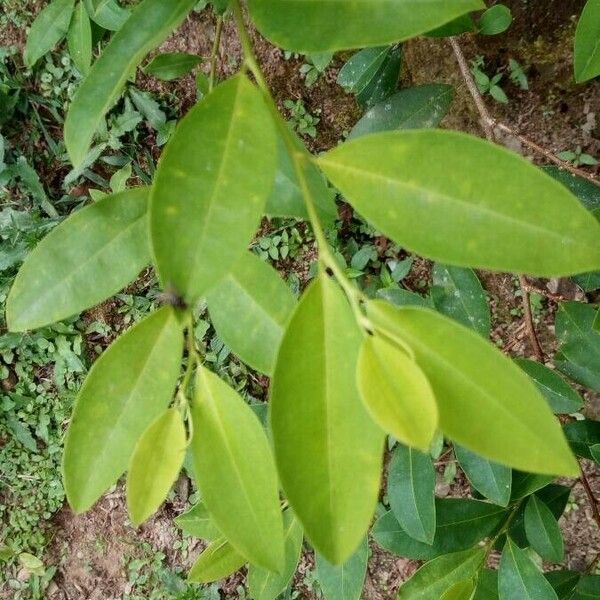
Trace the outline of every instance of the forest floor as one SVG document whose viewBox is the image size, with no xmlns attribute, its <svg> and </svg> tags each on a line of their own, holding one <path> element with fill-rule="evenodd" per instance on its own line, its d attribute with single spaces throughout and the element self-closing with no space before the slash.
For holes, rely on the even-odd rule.
<svg viewBox="0 0 600 600">
<path fill-rule="evenodd" d="M 182 537 L 172 520 L 188 506 L 193 493 L 189 480 L 183 475 L 162 511 L 137 530 L 127 520 L 122 486 L 118 485 L 89 512 L 77 516 L 65 505 L 39 521 L 47 542 L 40 557 L 46 569 L 56 568 L 40 597 L 24 585 L 17 594 L 10 580 L 24 582 L 30 577 L 25 568 L 13 566 L 0 587 L 0 598 L 30 598 L 107 600 L 125 598 L 219 598 L 245 598 L 244 571 L 201 591 L 187 589 L 180 576 L 202 547 L 202 542 Z M 482 55 L 487 74 L 504 73 L 503 84 L 510 101 L 504 106 L 487 96 L 484 102 L 495 119 L 554 153 L 581 146 L 585 152 L 600 158 L 600 82 L 581 87 L 573 85 L 571 71 L 571 47 L 577 3 L 566 3 L 549 15 L 539 15 L 539 22 L 515 21 L 515 28 L 506 34 L 483 40 L 467 36 L 459 41 L 468 60 Z M 311 151 L 320 152 L 335 146 L 361 116 L 359 105 L 336 82 L 337 73 L 348 55 L 336 56 L 312 86 L 307 86 L 300 69 L 306 60 L 301 56 L 288 56 L 255 34 L 258 57 L 283 112 L 284 100 L 300 100 L 308 113 L 318 119 L 316 137 L 303 136 Z M 441 39 L 417 39 L 405 45 L 401 86 L 438 82 L 453 84 L 457 96 L 442 126 L 483 136 L 478 114 L 469 95 L 448 42 Z M 530 357 L 533 352 L 524 322 L 518 281 L 513 275 L 478 273 L 489 297 L 493 316 L 493 341 L 511 355 Z M 114 299 L 82 316 L 76 327 L 83 337 L 82 362 L 93 360 L 95 346 L 105 347 L 131 316 L 150 287 L 146 279 L 127 292 L 128 296 Z M 583 569 L 600 550 L 600 535 L 582 487 L 573 480 L 572 498 L 561 522 L 566 544 L 565 568 Z M 392 599 L 400 585 L 420 564 L 388 554 L 372 542 L 364 599 Z M 581 297 L 582 291 L 568 281 L 535 283 L 551 294 L 533 294 L 534 322 L 545 355 L 550 359 L 554 352 L 553 317 L 557 304 L 548 296 Z M 210 56 L 216 20 L 208 9 L 190 16 L 160 49 Z M 136 86 L 170 102 L 173 113 L 180 116 L 196 102 L 196 86 L 193 74 L 167 84 L 139 73 Z M 310 234 L 297 224 L 299 243 L 293 257 L 274 261 L 286 276 L 295 273 L 300 288 L 306 283 L 315 252 Z M 225 21 L 218 70 L 220 78 L 233 74 L 240 65 L 240 46 L 232 21 Z M 319 598 L 312 553 L 305 551 L 292 588 L 298 598 Z M 219 357 L 220 348 L 215 348 L 216 361 L 223 359 L 223 368 L 247 383 L 253 397 L 266 398 L 266 381 L 243 370 L 232 357 Z M 43 186 L 57 199 L 61 197 L 60 180 L 69 169 L 50 164 L 36 166 Z M 431 264 L 418 257 L 403 284 L 409 289 L 424 290 L 431 284 Z M 0 33 L 0 47 L 24 47 L 26 14 L 21 23 L 6 20 Z M 467 496 L 469 487 L 461 474 L 448 484 L 443 478 L 445 464 L 439 464 L 439 496 Z M 508 58 L 514 58 L 525 66 L 530 89 L 523 91 L 509 81 L 507 73 Z M 501 135 L 503 143 L 545 165 L 544 157 L 529 154 L 528 149 L 515 135 Z M 136 142 L 155 158 L 160 154 L 153 132 L 144 131 Z M 588 393 L 585 414 L 600 418 L 600 398 Z M 600 473 L 590 464 L 585 465 L 595 493 L 600 498 Z M 0 503 L 16 502 L 0 480 Z M 348 218 L 349 206 L 340 205 L 341 222 Z M 86 196 L 88 182 L 71 195 Z M 377 247 L 386 241 L 376 238 L 368 241 Z M 268 234 L 273 225 L 266 222 L 261 233 Z M 42 147 L 46 142 L 41 136 L 33 144 Z M 35 13 L 42 4 L 30 2 Z M 4 391 L 11 391 L 10 383 L 3 382 Z M 9 10 L 11 0 L 3 0 Z"/>
</svg>

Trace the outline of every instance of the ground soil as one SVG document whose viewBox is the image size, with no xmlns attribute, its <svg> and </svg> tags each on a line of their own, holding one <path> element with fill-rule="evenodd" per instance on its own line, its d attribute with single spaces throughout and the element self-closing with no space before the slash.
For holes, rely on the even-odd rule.
<svg viewBox="0 0 600 600">
<path fill-rule="evenodd" d="M 515 24 L 509 33 L 493 38 L 462 37 L 461 44 L 468 59 L 483 54 L 489 72 L 505 69 L 509 57 L 526 66 L 531 90 L 524 92 L 507 82 L 505 86 L 511 102 L 505 106 L 485 100 L 494 117 L 554 153 L 580 145 L 593 155 L 600 156 L 600 81 L 578 87 L 572 82 L 572 42 L 576 17 L 580 12 L 585 0 L 505 0 L 515 14 Z M 59 566 L 49 599 L 120 599 L 127 589 L 127 574 L 122 560 L 140 540 L 151 541 L 174 564 L 181 564 L 181 557 L 172 548 L 175 535 L 171 517 L 182 511 L 188 494 L 183 483 L 178 497 L 138 531 L 128 526 L 121 487 L 83 516 L 74 516 L 66 506 L 52 520 L 53 537 L 45 561 Z M 258 59 L 281 107 L 284 99 L 302 99 L 309 111 L 321 117 L 318 138 L 305 140 L 315 153 L 333 147 L 360 117 L 360 107 L 335 82 L 342 60 L 338 57 L 313 87 L 307 89 L 299 72 L 302 58 L 285 59 L 283 52 L 254 33 Z M 479 116 L 468 94 L 447 41 L 423 38 L 406 43 L 402 85 L 443 82 L 456 86 L 456 100 L 443 126 L 482 135 Z M 514 276 L 480 272 L 493 309 L 493 339 L 513 355 L 532 356 L 532 349 L 521 317 L 510 312 L 521 305 Z M 600 536 L 581 485 L 576 482 L 573 488 L 574 508 L 561 518 L 567 549 L 564 567 L 583 569 L 600 550 Z M 392 599 L 402 582 L 416 569 L 419 563 L 389 555 L 373 542 L 364 599 Z M 192 52 L 208 57 L 213 43 L 216 19 L 207 11 L 192 15 L 159 50 Z M 193 74 L 168 85 L 139 73 L 137 82 L 141 87 L 175 98 L 182 113 L 195 103 L 196 92 Z M 224 25 L 218 70 L 220 78 L 233 74 L 240 64 L 240 43 L 230 19 Z M 555 303 L 545 299 L 544 310 L 535 322 L 542 345 L 549 358 L 554 353 L 553 318 Z M 312 588 L 304 578 L 315 561 L 310 551 L 305 552 L 294 583 L 302 598 L 316 597 Z M 407 285 L 431 278 L 429 262 L 418 259 Z M 439 483 L 439 494 L 465 496 L 469 487 L 460 478 L 451 486 Z M 595 493 L 600 497 L 600 473 L 589 463 L 585 467 Z M 244 572 L 223 583 L 223 594 L 232 598 Z M 0 35 L 0 42 L 24 43 L 23 32 L 7 31 Z M 600 411 L 597 396 L 588 395 L 586 411 L 597 416 Z M 515 150 L 527 153 L 518 140 L 509 138 L 503 141 Z M 113 319 L 111 302 L 101 306 L 102 318 Z M 200 68 L 207 72 L 209 66 L 205 62 Z M 538 163 L 541 157 L 530 156 Z"/>
</svg>

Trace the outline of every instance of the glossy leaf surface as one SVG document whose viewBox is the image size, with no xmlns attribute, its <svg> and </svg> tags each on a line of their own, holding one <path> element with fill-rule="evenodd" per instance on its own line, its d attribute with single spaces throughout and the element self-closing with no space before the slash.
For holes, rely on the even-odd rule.
<svg viewBox="0 0 600 600">
<path fill-rule="evenodd" d="M 373 420 L 383 430 L 405 444 L 417 447 L 424 451 L 428 449 L 438 424 L 438 412 L 433 392 L 427 379 L 417 364 L 399 347 L 389 342 L 384 338 L 376 335 L 365 338 L 362 344 L 359 356 L 357 377 L 358 387 L 362 400 Z"/>
<path fill-rule="evenodd" d="M 320 52 L 380 45 L 409 39 L 442 25 L 467 12 L 485 8 L 481 0 L 429 0 L 426 4 L 413 0 L 397 0 L 393 2 L 382 0 L 372 0 L 367 5 L 362 2 L 353 0 L 332 3 L 324 0 L 288 0 L 283 11 L 276 0 L 250 0 L 249 5 L 251 15 L 260 32 L 272 42 L 286 49 L 301 52 Z"/>
<path fill-rule="evenodd" d="M 53 0 L 40 12 L 33 23 L 29 32 L 23 58 L 25 63 L 28 67 L 32 67 L 38 60 L 55 47 L 58 43 L 67 33 L 75 5 L 75 0 Z"/>
<path fill-rule="evenodd" d="M 132 455 L 127 476 L 127 504 L 130 517 L 134 525 L 139 525 L 157 511 L 165 499 L 178 476 L 184 461 L 186 448 L 186 433 L 180 412 L 176 408 L 171 408 L 153 422 L 141 436 Z"/>
<path fill-rule="evenodd" d="M 316 564 L 317 578 L 326 600 L 360 600 L 367 569 L 367 565 L 369 552 L 367 538 L 365 538 L 358 548 L 347 561 L 340 565 L 332 565 L 322 556 L 317 553 L 316 558 Z"/>
<path fill-rule="evenodd" d="M 193 302 L 210 289 L 237 261 L 246 249 L 259 223 L 275 174 L 276 139 L 272 119 L 260 93 L 244 75 L 238 75 L 221 84 L 208 96 L 191 110 L 181 122 L 163 154 L 155 178 L 151 199 L 151 237 L 160 279 L 165 287 L 173 287 L 187 302 Z"/>
<path fill-rule="evenodd" d="M 462 133 L 438 130 L 378 133 L 342 144 L 319 158 L 319 163 L 332 182 L 371 224 L 404 248 L 447 264 L 549 276 L 568 275 L 597 269 L 600 265 L 600 225 L 565 188 L 519 156 L 498 146 Z M 469 165 L 469 178 L 464 175 L 465 160 Z M 542 211 L 538 202 L 541 193 L 545 199 Z"/>
<path fill-rule="evenodd" d="M 297 302 L 286 284 L 275 270 L 254 254 L 245 251 L 230 272 L 208 293 L 207 300 L 211 319 L 219 335 L 229 348 L 245 362 L 262 373 L 271 374 L 274 368 L 278 350 L 286 325 Z"/>
<path fill-rule="evenodd" d="M 272 385 L 270 413 L 276 459 L 282 485 L 294 511 L 302 523 L 306 534 L 318 551 L 333 564 L 343 563 L 354 551 L 364 536 L 373 514 L 378 496 L 384 434 L 371 420 L 360 399 L 355 382 L 356 367 L 361 338 L 351 310 L 341 290 L 326 275 L 320 275 L 305 292 L 288 326 L 281 345 Z M 356 441 L 360 439 L 360 452 L 356 451 Z"/>
<path fill-rule="evenodd" d="M 464 472 L 472 486 L 478 491 L 493 502 L 501 506 L 507 506 L 510 500 L 512 483 L 510 468 L 488 460 L 456 444 L 454 448 L 455 455 L 461 468 Z"/>
<path fill-rule="evenodd" d="M 150 261 L 150 253 L 147 230 L 147 207 L 148 189 L 138 188 L 107 197 L 76 212 L 50 232 L 27 257 L 16 278 L 7 301 L 7 323 L 12 332 L 37 328 L 71 316 L 95 305 L 116 293 L 133 280 Z"/>
<path fill-rule="evenodd" d="M 100 126 L 103 118 L 106 113 L 118 99 L 127 80 L 133 73 L 138 64 L 149 51 L 160 44 L 185 17 L 195 4 L 195 0 L 143 0 L 110 41 L 75 94 L 66 119 L 64 132 L 65 142 L 71 161 L 75 167 L 80 166 L 87 154 L 95 133 Z"/>
<path fill-rule="evenodd" d="M 204 368 L 199 369 L 196 381 L 196 394 L 192 407 L 194 434 L 192 441 L 194 468 L 204 502 L 218 528 L 237 551 L 251 562 L 269 570 L 278 571 L 282 568 L 284 559 L 283 526 L 279 506 L 278 485 L 274 462 L 266 435 L 258 419 L 252 410 L 237 393 L 216 375 Z"/>
<path fill-rule="evenodd" d="M 545 400 L 524 373 L 498 350 L 476 333 L 433 311 L 419 307 L 394 307 L 381 301 L 371 301 L 368 306 L 368 313 L 376 329 L 403 340 L 413 349 L 416 359 L 428 378 L 434 392 L 439 412 L 441 430 L 454 441 L 491 460 L 517 468 L 541 473 L 573 475 L 578 474 L 578 466 L 567 445 L 558 423 L 550 411 Z"/>
<path fill-rule="evenodd" d="M 182 330 L 177 317 L 170 307 L 164 307 L 149 316 L 117 339 L 95 362 L 79 392 L 66 438 L 63 465 L 64 484 L 69 503 L 76 512 L 87 510 L 124 473 L 139 438 L 147 428 L 166 408 L 171 400 L 179 373 L 183 343 Z"/>
<path fill-rule="evenodd" d="M 431 457 L 427 454 L 405 446 L 399 445 L 394 450 L 388 473 L 388 499 L 392 510 L 399 524 L 410 537 L 417 540 L 432 545 L 436 531 L 435 487 L 436 476 Z"/>
</svg>

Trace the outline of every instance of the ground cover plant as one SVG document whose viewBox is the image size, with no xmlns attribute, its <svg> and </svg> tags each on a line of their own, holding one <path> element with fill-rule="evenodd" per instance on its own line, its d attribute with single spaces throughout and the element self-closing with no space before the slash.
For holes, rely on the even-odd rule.
<svg viewBox="0 0 600 600">
<path fill-rule="evenodd" d="M 57 434 L 68 419 L 56 504 L 64 493 L 74 512 L 86 512 L 125 475 L 129 520 L 138 526 L 158 511 L 184 468 L 197 488 L 196 503 L 176 521 L 185 533 L 209 543 L 188 570 L 188 582 L 207 585 L 247 566 L 247 591 L 253 599 L 287 595 L 305 544 L 314 549 L 316 580 L 325 598 L 358 598 L 362 593 L 369 555 L 368 538 L 396 555 L 425 562 L 399 589 L 398 598 L 594 598 L 600 585 L 595 557 L 578 570 L 547 567 L 565 562 L 559 519 L 567 507 L 574 483 L 581 482 L 600 524 L 595 496 L 580 461 L 598 462 L 600 439 L 597 421 L 583 416 L 583 396 L 599 392 L 600 338 L 594 292 L 600 287 L 599 196 L 594 157 L 577 144 L 555 156 L 489 115 L 488 97 L 507 105 L 506 80 L 523 91 L 530 86 L 523 65 L 512 59 L 490 71 L 482 57 L 467 63 L 457 35 L 498 36 L 512 24 L 510 9 L 473 0 L 434 2 L 415 8 L 411 2 L 336 5 L 298 0 L 284 7 L 272 0 L 214 4 L 216 29 L 207 72 L 197 74 L 197 101 L 181 120 L 129 80 L 139 66 L 147 75 L 171 82 L 197 68 L 202 57 L 177 51 L 147 57 L 197 6 L 196 0 L 144 0 L 134 5 L 54 0 L 34 20 L 22 58 L 27 68 L 47 67 L 42 82 L 64 118 L 64 139 L 55 143 L 56 160 L 72 163 L 63 180 L 65 187 L 86 178 L 91 203 L 67 195 L 57 210 L 20 147 L 9 146 L 1 178 L 29 189 L 36 215 L 5 213 L 5 238 L 12 242 L 6 268 L 22 267 L 6 284 L 5 380 L 12 365 L 43 365 L 53 353 L 54 384 L 38 390 L 31 366 L 18 373 L 18 385 L 36 393 L 43 422 L 32 421 L 16 386 L 2 407 L 12 439 L 35 451 L 29 427 L 48 442 L 48 423 Z M 297 98 L 278 104 L 255 54 L 254 28 L 277 47 L 307 57 L 299 71 L 309 88 L 316 85 L 336 51 L 345 56 L 336 80 L 364 109 L 340 145 L 323 152 L 310 151 L 321 120 Z M 453 52 L 487 139 L 438 127 L 453 102 L 453 86 L 436 83 L 396 89 L 406 40 L 427 35 Z M 489 341 L 492 331 L 489 301 L 474 270 L 515 273 L 533 359 L 513 360 Z M 83 328 L 104 338 L 80 389 L 88 364 L 81 350 L 81 314 L 130 286 L 141 286 L 120 299 L 128 318 L 112 332 L 93 320 Z M 575 32 L 574 78 L 581 83 L 598 76 L 599 5 L 589 0 Z M 559 303 L 554 322 L 557 350 L 550 370 L 534 328 L 545 295 Z M 216 77 L 223 24 L 235 24 L 243 55 L 229 79 Z M 53 575 L 5 538 L 3 557 L 25 563 L 42 595 Z M 458 466 L 469 482 L 472 497 L 436 497 L 436 466 L 442 464 L 446 481 L 453 482 Z M 270 265 L 302 256 L 306 244 L 313 248 L 312 265 L 304 277 L 282 276 Z M 554 166 L 540 168 L 497 143 L 504 131 Z M 22 110 L 21 87 L 9 68 L 1 100 L 8 111 Z M 432 260 L 431 281 L 411 290 L 402 284 L 417 261 Z M 568 277 L 582 293 L 576 302 L 535 282 Z M 137 153 L 140 123 L 152 130 L 160 160 Z M 71 396 L 78 390 L 73 410 L 46 416 L 51 399 Z M 178 598 L 214 592 L 214 588 L 189 587 L 177 578 Z M 49 53 L 64 40 L 68 50 L 58 65 Z M 91 169 L 101 159 L 110 167 L 108 181 Z M 259 403 L 247 389 L 246 374 L 258 382 Z M 161 560 L 148 559 L 136 567 L 158 571 Z"/>
</svg>

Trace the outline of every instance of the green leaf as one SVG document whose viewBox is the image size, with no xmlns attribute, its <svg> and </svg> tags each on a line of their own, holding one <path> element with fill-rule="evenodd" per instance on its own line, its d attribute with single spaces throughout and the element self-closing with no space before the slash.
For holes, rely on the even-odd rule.
<svg viewBox="0 0 600 600">
<path fill-rule="evenodd" d="M 577 28 L 575 38 L 575 78 L 578 83 L 587 81 L 600 75 L 600 6 L 596 0 L 588 0 L 581 15 Z"/>
<path fill-rule="evenodd" d="M 348 93 L 359 94 L 372 82 L 390 51 L 390 46 L 380 46 L 382 47 L 365 48 L 354 54 L 344 65 L 340 70 L 337 79 L 337 83 L 343 87 Z"/>
<path fill-rule="evenodd" d="M 481 501 L 466 499 L 438 499 L 436 501 L 436 532 L 432 545 L 420 542 L 408 536 L 396 519 L 392 511 L 386 513 L 376 521 L 372 531 L 374 538 L 380 546 L 393 553 L 407 558 L 423 560 L 430 559 L 449 553 L 468 549 L 493 533 L 509 513 L 506 509 Z"/>
<path fill-rule="evenodd" d="M 563 429 L 565 433 L 566 437 L 574 452 L 578 455 L 588 459 L 593 460 L 591 451 L 591 447 L 600 443 L 600 421 L 586 419 L 571 422 L 566 424 Z"/>
<path fill-rule="evenodd" d="M 270 413 L 276 459 L 281 482 L 289 501 L 315 548 L 333 564 L 343 563 L 354 551 L 364 536 L 373 515 L 378 496 L 384 435 L 371 420 L 362 403 L 355 382 L 357 360 L 361 338 L 352 312 L 343 294 L 336 284 L 321 273 L 307 289 L 291 319 L 281 344 L 272 385 Z M 355 450 L 360 439 L 360 453 Z"/>
<path fill-rule="evenodd" d="M 71 422 L 66 436 L 63 469 L 64 484 L 69 504 L 78 513 L 87 510 L 125 471 L 139 438 L 156 417 L 163 412 L 171 400 L 180 370 L 183 338 L 180 322 L 171 307 L 163 307 L 136 325 L 115 341 L 93 365 L 77 397 Z"/>
<path fill-rule="evenodd" d="M 186 432 L 179 409 L 171 408 L 158 417 L 144 432 L 138 441 L 130 461 L 126 486 L 128 511 L 133 525 L 139 525 L 156 512 L 167 496 L 178 476 L 184 461 L 186 448 Z"/>
<path fill-rule="evenodd" d="M 441 600 L 471 600 L 475 587 L 475 583 L 473 579 L 469 579 L 455 584 L 446 591 L 441 598 Z"/>
<path fill-rule="evenodd" d="M 438 414 L 435 397 L 426 377 L 415 361 L 406 355 L 405 351 L 382 337 L 375 335 L 364 338 L 359 355 L 357 377 L 358 388 L 364 405 L 374 421 L 387 433 L 404 443 L 427 451 L 436 431 L 438 422 Z"/>
<path fill-rule="evenodd" d="M 321 156 L 317 161 L 331 181 L 372 225 L 406 249 L 448 264 L 545 276 L 569 275 L 597 269 L 600 265 L 600 225 L 565 188 L 521 157 L 498 146 L 462 133 L 439 130 L 381 132 L 345 143 Z M 538 211 L 540 194 L 545 198 L 543 211 Z M 469 180 L 465 180 L 464 165 L 469 162 Z"/>
<path fill-rule="evenodd" d="M 303 193 L 300 187 L 294 165 L 284 142 L 279 135 L 277 150 L 278 161 L 273 188 L 266 202 L 265 213 L 271 216 L 295 217 L 301 219 L 308 220 L 308 214 L 306 210 Z M 335 191 L 327 185 L 323 175 L 313 164 L 307 164 L 304 171 L 308 186 L 321 219 L 326 223 L 333 222 L 337 216 L 337 208 L 335 202 Z M 299 149 L 303 148 L 302 142 L 293 134 Z"/>
<path fill-rule="evenodd" d="M 554 371 L 542 364 L 536 361 L 525 359 L 516 359 L 515 361 L 529 376 L 537 386 L 548 402 L 552 410 L 556 414 L 570 414 L 578 411 L 583 405 L 583 398 Z"/>
<path fill-rule="evenodd" d="M 476 29 L 473 19 L 468 13 L 442 26 L 426 33 L 428 37 L 440 38 L 460 35 L 469 32 L 474 32 Z"/>
<path fill-rule="evenodd" d="M 131 15 L 130 11 L 121 7 L 116 0 L 84 0 L 85 7 L 91 20 L 101 27 L 111 31 L 118 31 L 128 19 Z"/>
<path fill-rule="evenodd" d="M 436 309 L 445 315 L 480 333 L 484 338 L 489 338 L 491 329 L 491 319 L 490 310 L 486 295 L 476 273 L 470 269 L 443 265 L 435 263 L 432 274 L 433 282 L 432 295 Z"/>
<path fill-rule="evenodd" d="M 192 405 L 192 416 L 194 431 L 192 446 L 195 471 L 203 500 L 218 528 L 237 551 L 251 562 L 269 570 L 281 571 L 284 559 L 283 527 L 279 503 L 277 476 L 275 466 L 265 432 L 253 411 L 234 390 L 213 373 L 201 367 L 196 378 L 196 396 Z"/>
<path fill-rule="evenodd" d="M 95 305 L 116 293 L 133 280 L 150 261 L 150 251 L 147 236 L 147 188 L 138 188 L 116 195 L 108 196 L 93 204 L 76 212 L 49 233 L 27 257 L 14 282 L 7 301 L 7 323 L 11 332 L 37 328 L 67 318 Z"/>
<path fill-rule="evenodd" d="M 471 600 L 498 600 L 498 572 L 488 569 L 483 569 L 479 574 L 477 581 L 476 593 Z"/>
<path fill-rule="evenodd" d="M 188 581 L 195 583 L 209 583 L 223 578 L 233 573 L 243 566 L 247 561 L 243 556 L 239 554 L 227 540 L 221 537 L 211 543 L 200 555 L 192 567 L 188 575 Z"/>
<path fill-rule="evenodd" d="M 406 446 L 398 445 L 393 453 L 388 472 L 388 498 L 390 506 L 399 524 L 410 537 L 419 541 L 429 544 L 433 544 L 436 528 L 435 489 L 436 476 L 431 457 L 427 454 Z"/>
<path fill-rule="evenodd" d="M 510 26 L 513 20 L 511 10 L 506 6 L 502 4 L 498 4 L 487 9 L 480 18 L 477 29 L 479 34 L 486 35 L 497 35 L 507 30 Z"/>
<path fill-rule="evenodd" d="M 523 498 L 536 491 L 544 487 L 553 480 L 553 476 L 522 472 L 516 470 L 512 472 L 512 481 L 511 500 L 517 500 Z"/>
<path fill-rule="evenodd" d="M 70 25 L 67 35 L 69 53 L 76 67 L 83 75 L 87 75 L 89 71 L 92 59 L 92 34 L 90 20 L 83 2 L 79 2 L 76 7 Z"/>
<path fill-rule="evenodd" d="M 146 74 L 166 81 L 170 81 L 178 78 L 191 72 L 196 66 L 202 62 L 202 57 L 193 54 L 177 52 L 165 53 L 159 54 L 153 58 L 151 62 L 143 69 Z"/>
<path fill-rule="evenodd" d="M 23 57 L 26 66 L 31 67 L 42 57 L 51 50 L 61 41 L 68 31 L 75 4 L 75 0 L 53 0 L 38 15 L 32 25 L 27 38 L 26 46 Z"/>
<path fill-rule="evenodd" d="M 333 3 L 322 0 L 291 0 L 286 3 L 285 10 L 281 10 L 278 0 L 250 0 L 249 7 L 251 15 L 259 31 L 272 42 L 284 48 L 304 53 L 348 49 L 386 44 L 411 38 L 442 25 L 467 12 L 478 10 L 486 6 L 479 0 L 429 0 L 426 5 L 412 0 L 398 0 L 392 3 L 384 0 L 371 0 L 368 4 L 354 0 Z"/>
<path fill-rule="evenodd" d="M 585 292 L 591 292 L 600 289 L 600 271 L 593 271 L 585 274 L 577 275 L 572 278 L 575 283 Z"/>
<path fill-rule="evenodd" d="M 550 584 L 528 556 L 525 551 L 519 548 L 510 538 L 504 547 L 500 563 L 498 582 L 499 596 L 500 600 L 554 600 L 559 600 Z"/>
<path fill-rule="evenodd" d="M 571 454 L 556 419 L 551 413 L 544 399 L 522 370 L 478 334 L 431 310 L 420 307 L 394 307 L 381 301 L 371 301 L 367 307 L 369 316 L 376 330 L 403 341 L 414 351 L 417 362 L 429 380 L 436 398 L 440 419 L 440 429 L 452 440 L 484 457 L 499 463 L 533 472 L 553 474 L 576 475 L 579 471 L 577 462 Z"/>
<path fill-rule="evenodd" d="M 594 443 L 590 448 L 590 453 L 592 457 L 592 458 L 596 463 L 600 465 L 600 443 Z"/>
<path fill-rule="evenodd" d="M 204 503 L 200 501 L 186 512 L 175 518 L 175 523 L 180 527 L 183 532 L 197 538 L 212 541 L 221 536 L 219 529 L 214 523 Z"/>
<path fill-rule="evenodd" d="M 545 560 L 553 562 L 561 562 L 564 557 L 564 544 L 560 528 L 556 519 L 550 510 L 536 495 L 532 495 L 529 499 L 525 508 L 524 523 L 527 538 L 536 553 Z"/>
<path fill-rule="evenodd" d="M 556 317 L 555 325 L 556 335 L 560 343 L 560 355 L 580 371 L 575 376 L 578 382 L 600 392 L 600 340 L 600 333 L 592 327 L 598 311 L 592 306 L 578 302 L 566 302 L 560 304 Z M 559 369 L 563 370 L 563 366 L 558 362 Z"/>
<path fill-rule="evenodd" d="M 249 565 L 247 582 L 251 597 L 255 600 L 275 600 L 288 586 L 294 574 L 301 555 L 303 536 L 302 528 L 299 521 L 289 508 L 283 515 L 284 527 L 285 560 L 282 572 L 278 574 L 260 568 L 253 564 Z"/>
<path fill-rule="evenodd" d="M 261 94 L 244 75 L 238 75 L 220 85 L 185 116 L 165 149 L 156 173 L 151 199 L 151 235 L 159 274 L 164 286 L 171 286 L 191 304 L 207 291 L 237 262 L 245 251 L 259 223 L 275 174 L 276 140 L 273 122 Z"/>
<path fill-rule="evenodd" d="M 567 171 L 556 166 L 547 166 L 542 169 L 552 177 L 569 189 L 590 212 L 594 212 L 600 209 L 600 188 L 592 182 L 582 177 L 574 175 Z"/>
<path fill-rule="evenodd" d="M 370 108 L 357 123 L 349 134 L 348 139 L 354 139 L 365 135 L 382 131 L 401 129 L 413 129 L 437 127 L 450 108 L 454 95 L 454 90 L 452 86 L 443 84 L 428 85 L 404 89 Z"/>
<path fill-rule="evenodd" d="M 494 503 L 504 507 L 508 505 L 511 495 L 511 469 L 502 465 L 490 461 L 456 444 L 454 448 L 455 455 L 461 468 L 474 488 Z"/>
<path fill-rule="evenodd" d="M 439 600 L 445 592 L 458 582 L 474 577 L 483 565 L 486 554 L 485 548 L 476 548 L 439 557 L 425 564 L 405 583 L 401 587 L 397 596 L 397 600 Z"/>
<path fill-rule="evenodd" d="M 544 574 L 545 578 L 548 580 L 557 594 L 559 600 L 571 600 L 576 587 L 581 577 L 581 573 L 574 571 L 554 571 L 545 573 Z"/>
<path fill-rule="evenodd" d="M 207 295 L 208 306 L 211 319 L 219 335 L 228 347 L 245 362 L 262 373 L 272 374 L 280 343 L 287 323 L 296 304 L 295 299 L 289 288 L 273 268 L 253 254 L 245 252 L 230 271 Z"/>
<path fill-rule="evenodd" d="M 354 553 L 341 565 L 332 565 L 320 554 L 316 553 L 316 568 L 317 578 L 326 600 L 360 600 L 367 569 L 369 550 L 366 536 L 363 541 Z"/>
<path fill-rule="evenodd" d="M 67 115 L 64 132 L 65 143 L 73 165 L 77 167 L 84 161 L 96 131 L 101 126 L 104 115 L 118 99 L 127 80 L 134 72 L 139 63 L 149 51 L 160 44 L 178 25 L 195 5 L 196 0 L 143 0 L 111 40 L 93 66 L 90 72 L 76 92 Z"/>
<path fill-rule="evenodd" d="M 403 53 L 401 44 L 392 47 L 385 56 L 381 65 L 373 77 L 364 88 L 364 89 L 357 93 L 357 99 L 359 103 L 367 108 L 371 107 L 391 96 L 397 88 L 397 85 L 400 74 Z"/>
<path fill-rule="evenodd" d="M 433 305 L 429 297 L 424 297 L 416 293 L 400 288 L 386 288 L 378 290 L 377 297 L 397 306 L 403 306 L 407 305 L 428 307 L 433 309 Z"/>
<path fill-rule="evenodd" d="M 600 597 L 600 575 L 589 575 L 581 578 L 581 579 L 576 589 L 576 593 L 573 600 L 598 600 Z"/>
</svg>

